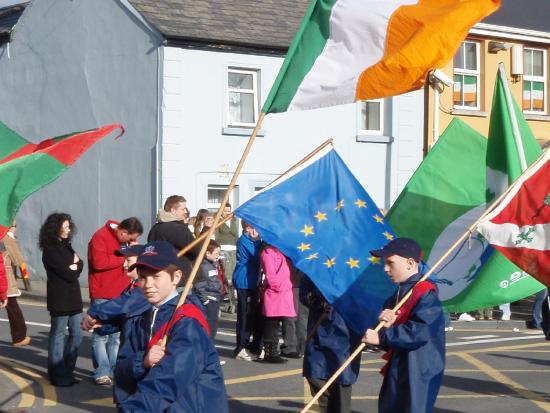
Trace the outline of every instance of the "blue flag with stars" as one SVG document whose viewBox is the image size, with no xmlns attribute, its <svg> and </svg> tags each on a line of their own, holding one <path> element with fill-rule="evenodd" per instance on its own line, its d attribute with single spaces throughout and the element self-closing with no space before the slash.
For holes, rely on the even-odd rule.
<svg viewBox="0 0 550 413">
<path fill-rule="evenodd" d="M 328 147 L 299 167 L 272 183 L 234 211 L 235 215 L 255 227 L 264 241 L 276 247 L 313 281 L 325 298 L 346 321 L 349 327 L 359 334 L 375 325 L 383 303 L 397 288 L 383 271 L 383 264 L 379 258 L 371 256 L 370 250 L 379 249 L 396 236 L 385 220 L 379 209 L 333 148 Z"/>
</svg>

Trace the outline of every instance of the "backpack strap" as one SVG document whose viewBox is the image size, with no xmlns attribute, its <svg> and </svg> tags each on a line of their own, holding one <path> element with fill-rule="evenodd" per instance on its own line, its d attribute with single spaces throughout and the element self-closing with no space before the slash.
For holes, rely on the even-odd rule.
<svg viewBox="0 0 550 413">
<path fill-rule="evenodd" d="M 182 306 L 178 307 L 174 315 L 171 320 L 161 326 L 153 336 L 150 341 L 148 345 L 147 351 L 149 351 L 153 345 L 157 344 L 167 333 L 169 333 L 177 322 L 184 317 L 195 319 L 204 329 L 209 337 L 210 335 L 210 329 L 207 321 L 203 313 L 196 305 L 192 304 L 183 304 Z"/>
<path fill-rule="evenodd" d="M 412 289 L 412 293 L 399 310 L 396 320 L 393 325 L 400 325 L 408 321 L 410 314 L 420 298 L 429 291 L 436 291 L 435 285 L 429 281 L 420 281 Z M 394 351 L 392 348 L 382 355 L 382 358 L 388 362 L 381 368 L 380 373 L 385 376 L 389 367 Z"/>
</svg>

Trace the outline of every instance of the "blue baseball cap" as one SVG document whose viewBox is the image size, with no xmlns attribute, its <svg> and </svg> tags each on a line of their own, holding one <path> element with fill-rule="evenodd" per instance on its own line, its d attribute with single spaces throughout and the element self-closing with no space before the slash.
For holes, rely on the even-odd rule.
<svg viewBox="0 0 550 413">
<path fill-rule="evenodd" d="M 406 258 L 411 258 L 420 263 L 423 254 L 421 248 L 417 242 L 410 238 L 404 238 L 397 238 L 391 241 L 385 245 L 382 249 L 374 250 L 370 251 L 371 255 L 378 257 L 385 258 L 393 255 L 397 255 Z"/>
<path fill-rule="evenodd" d="M 159 271 L 164 269 L 170 265 L 176 265 L 179 269 L 179 264 L 176 250 L 171 244 L 165 241 L 154 241 L 141 246 L 142 247 L 141 251 L 137 254 L 137 261 L 129 267 L 129 271 L 133 271 L 137 267 L 147 267 Z"/>
<path fill-rule="evenodd" d="M 129 257 L 134 256 L 138 256 L 143 250 L 145 246 L 140 244 L 135 244 L 133 245 L 127 246 L 123 246 L 118 250 L 115 251 L 115 254 L 121 256 Z"/>
</svg>

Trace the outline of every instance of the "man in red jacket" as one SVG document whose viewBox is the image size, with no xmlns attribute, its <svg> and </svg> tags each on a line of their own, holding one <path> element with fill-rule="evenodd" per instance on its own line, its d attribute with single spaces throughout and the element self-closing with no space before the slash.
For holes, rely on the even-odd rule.
<svg viewBox="0 0 550 413">
<path fill-rule="evenodd" d="M 143 226 L 137 218 L 133 217 L 124 220 L 120 223 L 110 220 L 102 227 L 95 232 L 88 245 L 89 289 L 92 304 L 97 304 L 118 297 L 131 282 L 124 268 L 125 257 L 115 253 L 123 246 L 136 241 L 143 232 Z M 119 333 L 109 334 L 102 334 L 94 332 L 92 336 L 92 342 L 94 373 L 94 383 L 101 385 L 112 385 L 112 377 L 117 355 L 119 343 Z"/>
</svg>

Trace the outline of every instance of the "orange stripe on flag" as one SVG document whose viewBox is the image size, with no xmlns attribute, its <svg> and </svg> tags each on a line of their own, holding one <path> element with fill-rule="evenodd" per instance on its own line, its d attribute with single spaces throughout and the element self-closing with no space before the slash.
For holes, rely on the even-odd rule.
<svg viewBox="0 0 550 413">
<path fill-rule="evenodd" d="M 356 100 L 372 99 L 400 94 L 422 87 L 429 71 L 435 68 L 441 68 L 450 60 L 466 36 L 472 25 L 493 12 L 500 6 L 500 0 L 420 0 L 417 4 L 401 7 L 394 12 L 390 19 L 387 31 L 385 54 L 380 61 L 362 72 L 357 85 Z"/>
</svg>

